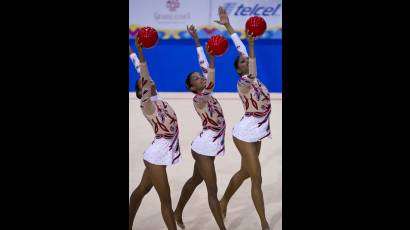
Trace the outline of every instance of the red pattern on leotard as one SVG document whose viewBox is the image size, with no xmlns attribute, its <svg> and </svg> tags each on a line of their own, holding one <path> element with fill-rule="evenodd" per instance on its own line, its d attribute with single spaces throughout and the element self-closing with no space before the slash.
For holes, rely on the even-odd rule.
<svg viewBox="0 0 410 230">
<path fill-rule="evenodd" d="M 246 76 L 241 77 L 238 83 L 238 92 L 242 102 L 245 112 L 245 116 L 264 117 L 263 122 L 259 123 L 259 127 L 267 121 L 268 123 L 271 110 L 271 104 L 268 90 L 266 86 L 256 78 L 254 79 L 250 79 Z M 249 91 L 246 93 L 244 93 L 240 90 L 244 87 L 249 87 Z M 248 103 L 250 99 L 252 106 Z"/>
<path fill-rule="evenodd" d="M 179 138 L 178 140 L 179 131 L 177 117 L 174 111 L 170 105 L 166 102 L 161 100 L 153 101 L 152 102 L 155 108 L 155 112 L 149 116 L 144 113 L 144 117 L 145 116 L 152 126 L 155 133 L 155 138 L 159 139 L 161 138 L 168 139 L 172 140 L 171 145 L 170 143 L 169 149 L 179 153 L 180 150 L 179 145 Z M 181 155 L 179 154 L 174 160 L 174 161 Z"/>
<path fill-rule="evenodd" d="M 221 137 L 221 142 L 222 148 L 215 154 L 217 155 L 221 153 L 224 149 L 224 142 L 225 132 L 226 126 L 222 108 L 218 101 L 211 95 L 206 97 L 208 100 L 204 107 L 200 109 L 199 105 L 203 100 L 203 95 L 196 95 L 193 100 L 195 109 L 197 113 L 200 117 L 202 121 L 203 130 L 207 130 L 209 129 L 217 133 L 213 138 L 213 143 Z"/>
</svg>

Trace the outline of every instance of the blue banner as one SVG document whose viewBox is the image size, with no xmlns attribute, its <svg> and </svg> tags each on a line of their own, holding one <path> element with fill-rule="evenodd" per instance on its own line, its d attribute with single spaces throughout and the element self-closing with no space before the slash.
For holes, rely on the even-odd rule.
<svg viewBox="0 0 410 230">
<path fill-rule="evenodd" d="M 157 46 L 151 49 L 144 49 L 144 53 L 150 73 L 157 86 L 159 92 L 187 92 L 185 85 L 185 79 L 189 72 L 196 71 L 200 72 L 195 45 L 192 39 L 181 40 L 159 40 Z M 272 92 L 282 92 L 282 40 L 271 40 L 257 40 L 255 43 L 255 53 L 257 64 L 258 77 L 267 87 Z M 237 92 L 236 84 L 239 77 L 234 68 L 234 61 L 238 54 L 231 40 L 229 39 L 229 47 L 227 52 L 221 57 L 215 57 L 216 83 L 215 92 Z M 135 82 L 139 77 L 131 61 L 129 61 L 129 92 L 134 91 Z M 130 39 L 130 44 L 136 52 L 136 49 L 134 44 L 135 40 Z M 206 39 L 202 39 L 200 43 L 204 46 Z M 247 47 L 247 40 L 243 42 Z"/>
</svg>

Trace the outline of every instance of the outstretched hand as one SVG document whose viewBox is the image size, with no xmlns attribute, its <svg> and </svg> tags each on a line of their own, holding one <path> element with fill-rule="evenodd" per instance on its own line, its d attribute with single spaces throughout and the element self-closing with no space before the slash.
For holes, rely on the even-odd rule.
<svg viewBox="0 0 410 230">
<path fill-rule="evenodd" d="M 209 44 L 206 44 L 206 52 L 209 57 L 210 55 L 210 58 L 213 58 L 214 56 L 213 51 L 212 53 L 212 49 L 211 51 L 208 45 Z"/>
<path fill-rule="evenodd" d="M 197 31 L 194 25 L 189 25 L 191 26 L 187 26 L 187 31 L 193 38 L 197 38 Z"/>
<path fill-rule="evenodd" d="M 229 23 L 229 19 L 228 15 L 225 10 L 221 5 L 218 9 L 219 20 L 215 20 L 214 22 L 219 23 L 217 24 L 223 25 L 225 26 L 231 24 Z"/>
<path fill-rule="evenodd" d="M 249 44 L 254 44 L 254 43 L 256 39 L 256 38 L 253 33 L 251 33 L 248 29 L 246 33 L 246 37 L 247 39 Z"/>
<path fill-rule="evenodd" d="M 251 34 L 249 30 L 247 30 L 246 35 L 248 41 L 249 47 L 249 57 L 251 58 L 255 58 L 254 45 L 254 43 L 256 38 L 252 32 Z"/>
<path fill-rule="evenodd" d="M 140 43 L 137 35 L 135 39 L 135 44 L 137 48 L 138 52 L 138 53 L 140 60 L 141 63 L 145 62 L 145 58 L 144 56 L 141 41 Z"/>
<path fill-rule="evenodd" d="M 209 57 L 209 66 L 210 68 L 214 68 L 214 55 L 212 51 L 210 49 L 207 43 L 206 46 L 206 52 Z"/>
<path fill-rule="evenodd" d="M 140 41 L 139 43 L 139 39 L 137 35 L 135 39 L 135 44 L 138 49 L 142 49 L 142 45 Z"/>
</svg>

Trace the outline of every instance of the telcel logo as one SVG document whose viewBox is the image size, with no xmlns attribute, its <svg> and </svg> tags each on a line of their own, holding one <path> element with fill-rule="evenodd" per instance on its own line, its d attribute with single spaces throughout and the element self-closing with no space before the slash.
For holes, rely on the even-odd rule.
<svg viewBox="0 0 410 230">
<path fill-rule="evenodd" d="M 277 11 L 281 8 L 281 4 L 274 5 L 270 6 L 261 6 L 257 4 L 253 6 L 245 6 L 243 3 L 238 6 L 238 3 L 234 2 L 229 2 L 224 4 L 224 8 L 228 14 L 234 13 L 233 14 L 233 15 L 238 16 L 278 16 Z"/>
</svg>

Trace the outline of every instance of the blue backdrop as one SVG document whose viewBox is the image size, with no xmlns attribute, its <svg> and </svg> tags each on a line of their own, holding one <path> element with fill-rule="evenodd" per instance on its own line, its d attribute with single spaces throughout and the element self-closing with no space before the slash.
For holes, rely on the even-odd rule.
<svg viewBox="0 0 410 230">
<path fill-rule="evenodd" d="M 185 85 L 185 79 L 188 73 L 194 71 L 200 72 L 194 40 L 189 39 L 182 39 L 180 40 L 160 40 L 156 47 L 149 49 L 144 49 L 144 53 L 151 76 L 155 82 L 159 92 L 187 92 Z M 274 40 L 268 39 L 266 40 L 257 40 L 255 43 L 255 53 L 257 64 L 258 77 L 267 87 L 272 92 L 282 92 L 282 40 Z M 236 84 L 238 77 L 234 68 L 233 63 L 238 54 L 231 40 L 229 38 L 229 47 L 227 52 L 221 57 L 215 57 L 216 83 L 215 92 L 237 92 Z M 139 76 L 131 61 L 129 59 L 129 91 L 135 91 L 134 87 L 135 83 Z M 136 53 L 136 50 L 133 39 L 130 39 L 130 44 Z M 203 39 L 200 44 L 204 45 L 207 40 Z M 243 42 L 247 47 L 247 41 Z"/>
</svg>

